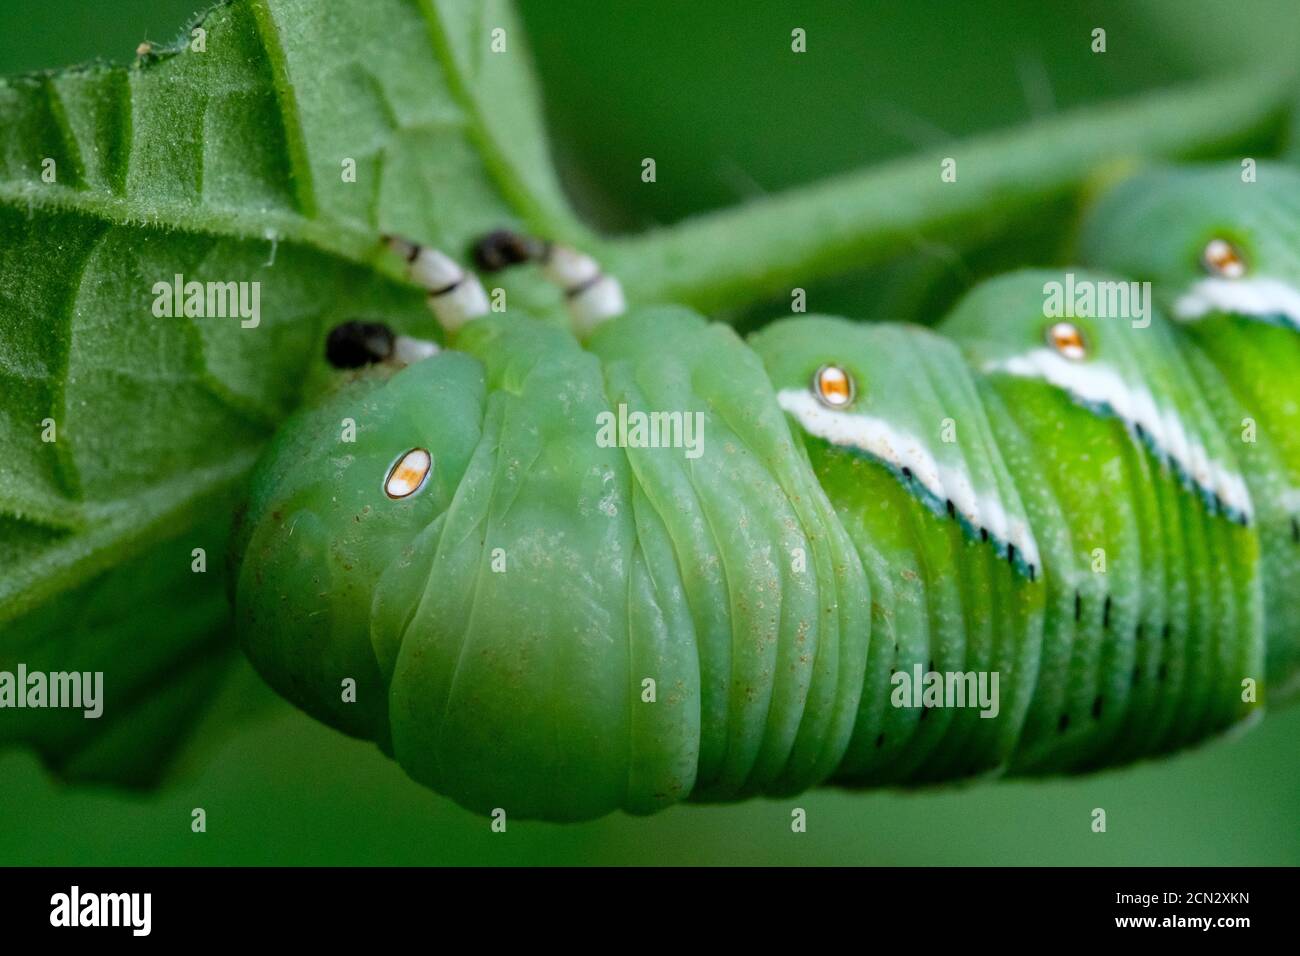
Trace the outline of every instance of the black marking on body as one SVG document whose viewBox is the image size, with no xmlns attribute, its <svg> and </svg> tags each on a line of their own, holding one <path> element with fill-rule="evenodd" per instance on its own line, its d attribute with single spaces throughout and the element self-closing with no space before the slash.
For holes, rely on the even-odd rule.
<svg viewBox="0 0 1300 956">
<path fill-rule="evenodd" d="M 851 444 L 840 444 L 818 436 L 809 436 L 814 440 L 839 453 L 870 462 L 887 470 L 925 509 L 938 518 L 948 517 L 956 521 L 964 535 L 973 540 L 977 532 L 981 543 L 989 543 L 992 537 L 987 527 L 977 526 L 963 514 L 957 511 L 954 501 L 950 498 L 942 498 L 932 493 L 915 475 L 910 466 L 894 464 Z M 994 538 L 995 555 L 1006 558 L 1014 573 L 1022 575 L 1032 583 L 1037 581 L 1036 567 L 1027 561 L 1021 551 L 1012 542 Z"/>
</svg>

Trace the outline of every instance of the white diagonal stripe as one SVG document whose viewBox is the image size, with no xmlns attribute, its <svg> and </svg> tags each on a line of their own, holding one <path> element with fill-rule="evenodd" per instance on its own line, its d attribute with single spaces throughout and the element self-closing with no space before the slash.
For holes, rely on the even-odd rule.
<svg viewBox="0 0 1300 956">
<path fill-rule="evenodd" d="M 783 389 L 778 394 L 778 402 L 785 411 L 793 415 L 807 432 L 839 446 L 856 449 L 889 465 L 900 472 L 905 468 L 941 506 L 948 500 L 971 528 L 984 528 L 1000 543 L 1014 545 L 1025 563 L 1041 569 L 1037 544 L 1025 522 L 1009 520 L 1000 498 L 995 494 L 980 495 L 975 490 L 970 474 L 965 468 L 939 464 L 922 439 L 898 429 L 884 419 L 855 412 L 826 408 L 806 389 Z"/>
</svg>

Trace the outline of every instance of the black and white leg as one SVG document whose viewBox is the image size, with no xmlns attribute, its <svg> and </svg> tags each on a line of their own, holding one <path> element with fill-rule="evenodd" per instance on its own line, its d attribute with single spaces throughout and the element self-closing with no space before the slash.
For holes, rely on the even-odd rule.
<svg viewBox="0 0 1300 956">
<path fill-rule="evenodd" d="M 413 281 L 427 290 L 429 306 L 444 329 L 449 332 L 455 332 L 469 322 L 489 313 L 489 302 L 486 292 L 477 276 L 465 270 L 451 258 L 436 249 L 394 236 L 389 236 L 384 238 L 389 248 L 403 257 L 408 265 L 408 275 Z"/>
<path fill-rule="evenodd" d="M 334 327 L 329 333 L 326 343 L 326 360 L 337 369 L 353 369 L 379 363 L 386 363 L 402 366 L 409 365 L 438 353 L 439 348 L 436 343 L 395 333 L 387 324 L 374 321 L 352 320 Z"/>
<path fill-rule="evenodd" d="M 545 278 L 563 291 L 576 335 L 584 338 L 600 323 L 623 314 L 627 308 L 621 284 L 615 277 L 604 272 L 594 258 L 567 245 L 546 241 L 504 230 L 498 230 L 487 235 L 475 245 L 475 257 L 477 264 L 486 271 L 494 271 L 525 262 L 537 262 Z"/>
</svg>

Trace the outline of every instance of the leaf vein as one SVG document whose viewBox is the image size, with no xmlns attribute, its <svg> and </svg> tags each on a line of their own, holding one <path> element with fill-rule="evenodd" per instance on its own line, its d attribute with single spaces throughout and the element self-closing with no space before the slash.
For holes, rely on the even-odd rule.
<svg viewBox="0 0 1300 956">
<path fill-rule="evenodd" d="M 279 31 L 266 0 L 251 0 L 250 5 L 256 29 L 272 78 L 272 84 L 289 155 L 290 173 L 294 188 L 293 193 L 297 211 L 308 218 L 316 218 L 317 210 L 313 182 L 306 141 L 294 88 L 289 76 L 287 58 L 279 36 Z"/>
</svg>

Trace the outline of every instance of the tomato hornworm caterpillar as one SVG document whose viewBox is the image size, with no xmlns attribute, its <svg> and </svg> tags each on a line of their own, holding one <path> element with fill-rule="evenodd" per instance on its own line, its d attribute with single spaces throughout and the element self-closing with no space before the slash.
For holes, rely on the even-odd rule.
<svg viewBox="0 0 1300 956">
<path fill-rule="evenodd" d="M 488 315 L 479 281 L 440 253 L 394 239 L 447 331 L 449 348 L 406 352 L 362 326 L 339 334 L 353 365 L 359 340 L 376 363 L 283 427 L 256 472 L 238 541 L 237 617 L 245 650 L 273 687 L 323 721 L 376 742 L 418 780 L 472 809 L 559 820 L 655 810 L 679 801 L 795 793 L 823 782 L 853 787 L 949 780 L 987 774 L 1085 771 L 1187 746 L 1254 715 L 1300 674 L 1295 581 L 1300 571 L 1300 524 L 1296 523 L 1300 252 L 1300 174 L 1262 166 L 1257 184 L 1230 183 L 1219 170 L 1163 171 L 1104 200 L 1083 232 L 1084 261 L 1112 272 L 1018 272 L 978 285 L 935 330 L 814 316 L 780 319 L 746 340 L 676 306 L 624 310 L 621 289 L 588 257 L 563 247 L 493 238 L 476 255 L 482 267 L 536 260 L 565 291 L 578 335 L 518 315 Z M 697 460 L 655 441 L 597 442 L 597 421 L 615 408 L 653 423 L 701 414 L 708 443 Z M 1142 317 L 1044 308 L 1049 288 L 1113 289 L 1122 277 L 1150 281 L 1166 313 L 1144 302 Z M 996 706 L 919 705 L 896 692 L 908 674 L 996 675 Z"/>
</svg>

